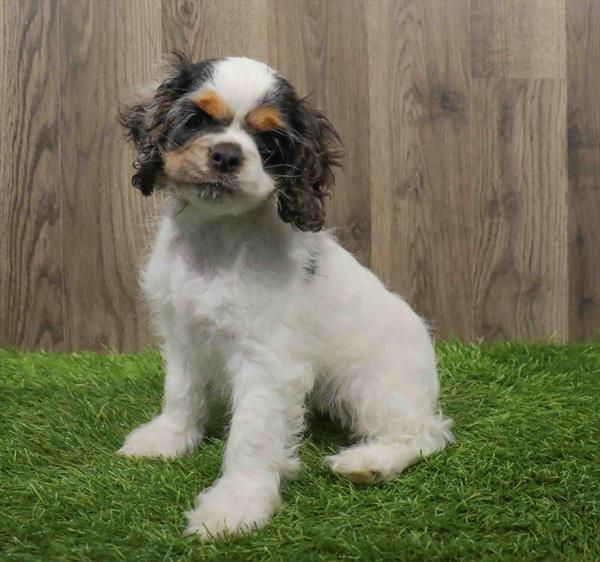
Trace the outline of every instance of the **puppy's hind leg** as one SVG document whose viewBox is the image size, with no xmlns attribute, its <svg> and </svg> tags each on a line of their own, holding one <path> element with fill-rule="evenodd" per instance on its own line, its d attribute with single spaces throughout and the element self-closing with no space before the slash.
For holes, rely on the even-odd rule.
<svg viewBox="0 0 600 562">
<path fill-rule="evenodd" d="M 451 422 L 440 415 L 431 417 L 427 422 L 423 423 L 416 434 L 406 434 L 402 436 L 391 436 L 371 437 L 326 459 L 333 472 L 355 483 L 372 484 L 391 480 L 399 474 L 406 468 L 420 459 L 444 448 L 447 443 L 452 441 Z"/>
<path fill-rule="evenodd" d="M 442 449 L 453 440 L 451 420 L 443 416 L 436 408 L 437 386 L 435 379 L 435 366 L 433 373 L 422 373 L 415 363 L 415 370 L 407 376 L 381 371 L 349 381 L 339 389 L 336 399 L 342 402 L 341 409 L 347 413 L 347 421 L 359 439 L 358 443 L 326 459 L 333 472 L 356 483 L 371 484 L 391 480 L 406 468 L 420 459 Z M 423 384 L 428 379 L 435 384 Z"/>
</svg>

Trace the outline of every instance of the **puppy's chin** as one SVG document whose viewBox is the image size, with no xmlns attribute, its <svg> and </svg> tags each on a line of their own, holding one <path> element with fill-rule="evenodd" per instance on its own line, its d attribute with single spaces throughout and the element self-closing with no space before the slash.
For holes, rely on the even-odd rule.
<svg viewBox="0 0 600 562">
<path fill-rule="evenodd" d="M 222 204 L 233 198 L 241 196 L 241 189 L 238 181 L 227 178 L 228 179 L 208 179 L 199 181 L 189 185 L 188 194 L 192 199 L 215 204 L 216 205 Z"/>
<path fill-rule="evenodd" d="M 199 211 L 204 215 L 217 217 L 224 216 L 241 215 L 261 205 L 265 201 L 265 197 L 255 194 L 247 182 L 243 182 L 236 178 L 228 178 L 218 179 L 210 178 L 200 179 L 192 183 L 176 181 L 167 177 L 162 186 L 166 192 L 171 194 L 180 202 Z"/>
</svg>

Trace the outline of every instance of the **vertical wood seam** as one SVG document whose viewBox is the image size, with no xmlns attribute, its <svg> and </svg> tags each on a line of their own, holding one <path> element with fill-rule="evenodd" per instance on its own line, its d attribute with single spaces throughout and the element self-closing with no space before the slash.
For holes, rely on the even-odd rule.
<svg viewBox="0 0 600 562">
<path fill-rule="evenodd" d="M 67 303 L 65 282 L 64 249 L 65 240 L 64 229 L 64 215 L 65 211 L 64 190 L 64 182 L 62 162 L 63 147 L 62 134 L 62 97 L 58 90 L 57 101 L 57 130 L 58 138 L 57 163 L 59 190 L 60 242 L 60 249 L 61 293 L 61 301 L 62 316 L 64 320 L 63 335 L 66 350 L 71 350 L 71 328 L 70 324 L 67 320 L 69 317 L 67 309 Z M 57 14 L 55 27 L 56 55 L 56 72 L 59 80 L 58 85 L 60 89 L 61 63 L 60 30 L 61 14 L 61 3 L 56 0 L 56 8 Z"/>
</svg>

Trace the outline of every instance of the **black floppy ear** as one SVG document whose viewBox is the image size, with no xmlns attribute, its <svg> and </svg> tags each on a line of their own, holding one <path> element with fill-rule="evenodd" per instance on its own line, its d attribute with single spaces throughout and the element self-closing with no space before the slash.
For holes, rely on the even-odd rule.
<svg viewBox="0 0 600 562">
<path fill-rule="evenodd" d="M 340 138 L 331 123 L 323 113 L 312 107 L 304 100 L 298 100 L 296 110 L 290 119 L 294 133 L 293 142 L 293 161 L 279 187 L 278 212 L 283 221 L 287 222 L 304 231 L 319 231 L 324 227 L 325 221 L 324 199 L 335 182 L 333 168 L 339 165 L 341 143 Z"/>
<path fill-rule="evenodd" d="M 166 61 L 163 81 L 159 85 L 141 90 L 125 105 L 121 109 L 119 115 L 119 122 L 126 130 L 126 136 L 134 145 L 137 150 L 136 160 L 133 164 L 136 172 L 132 178 L 132 184 L 146 196 L 150 195 L 153 191 L 157 173 L 162 169 L 162 152 L 164 147 L 167 128 L 166 119 L 167 114 L 173 102 L 184 92 L 189 85 L 190 78 L 188 70 L 191 62 L 182 52 L 174 51 Z"/>
<path fill-rule="evenodd" d="M 119 122 L 126 130 L 126 136 L 134 145 L 137 150 L 136 158 L 133 164 L 136 172 L 132 178 L 132 184 L 146 196 L 153 192 L 155 176 L 162 166 L 162 161 L 157 141 L 152 133 L 151 124 L 152 120 L 151 114 L 154 108 L 154 97 L 157 90 L 148 88 L 139 94 L 126 105 L 121 108 L 119 115 Z"/>
</svg>

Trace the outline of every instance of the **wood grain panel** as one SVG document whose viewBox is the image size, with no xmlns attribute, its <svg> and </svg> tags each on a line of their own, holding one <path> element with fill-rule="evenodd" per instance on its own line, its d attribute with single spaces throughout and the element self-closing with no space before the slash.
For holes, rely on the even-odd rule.
<svg viewBox="0 0 600 562">
<path fill-rule="evenodd" d="M 117 122 L 118 102 L 134 84 L 149 80 L 161 47 L 160 4 L 152 1 L 124 2 L 86 1 L 59 3 L 60 79 L 61 174 L 63 179 L 64 275 L 69 349 L 86 349 L 115 348 L 123 351 L 139 349 L 148 343 L 148 322 L 138 295 L 136 279 L 145 236 L 146 218 L 152 209 L 153 201 L 143 199 L 130 185 L 132 154 L 125 144 Z"/>
<path fill-rule="evenodd" d="M 569 210 L 570 339 L 587 339 L 597 339 L 600 335 L 600 189 L 600 3 L 594 0 L 567 2 L 568 58 L 568 120 Z"/>
<path fill-rule="evenodd" d="M 374 270 L 381 274 L 388 285 L 399 292 L 433 323 L 437 336 L 455 336 L 469 339 L 472 335 L 472 319 L 470 273 L 470 240 L 467 219 L 470 207 L 470 115 L 469 2 L 392 2 L 368 3 L 370 79 L 371 139 L 372 262 Z"/>
<path fill-rule="evenodd" d="M 473 139 L 473 180 L 475 211 L 473 230 L 476 242 L 473 253 L 475 309 L 477 313 L 477 335 L 487 339 L 508 339 L 539 340 L 555 337 L 561 342 L 567 338 L 567 300 L 568 296 L 567 239 L 566 82 L 562 80 L 507 80 L 480 79 L 473 82 Z"/>
<path fill-rule="evenodd" d="M 113 348 L 122 351 L 141 349 L 152 342 L 145 310 L 138 295 L 136 277 L 157 200 L 143 198 L 130 185 L 133 151 L 126 143 L 116 121 L 118 103 L 135 84 L 152 81 L 160 54 L 178 48 L 198 60 L 213 56 L 244 55 L 268 61 L 329 116 L 344 140 L 347 156 L 328 206 L 328 224 L 336 227 L 340 240 L 433 323 L 437 335 L 473 339 L 597 339 L 600 334 L 600 114 L 600 1 L 592 0 L 2 0 L 0 10 L 0 345 L 66 350 Z"/>
<path fill-rule="evenodd" d="M 65 349 L 61 240 L 60 183 L 56 170 L 58 151 L 58 71 L 56 25 L 58 20 L 56 3 L 45 1 L 12 1 L 0 2 L 0 287 L 0 344 L 30 347 L 44 347 L 57 350 Z"/>
<path fill-rule="evenodd" d="M 163 0 L 162 7 L 163 50 L 167 52 L 177 48 L 196 60 L 202 60 L 207 58 L 229 56 L 245 56 L 265 61 L 267 54 L 267 1 L 259 0 L 248 1 L 244 0 Z"/>
<path fill-rule="evenodd" d="M 326 113 L 342 138 L 346 155 L 342 169 L 336 172 L 336 185 L 327 204 L 328 224 L 334 227 L 337 238 L 365 264 L 370 264 L 371 235 L 369 184 L 369 104 L 367 42 L 364 3 L 358 0 L 351 3 L 318 1 L 314 2 L 270 2 L 269 63 L 291 81 L 301 96 L 309 94 L 311 103 Z"/>
<path fill-rule="evenodd" d="M 500 77 L 529 79 L 542 78 L 565 78 L 566 72 L 565 61 L 566 57 L 565 0 L 471 0 L 472 54 L 472 74 L 474 78 L 491 77 Z"/>
</svg>

